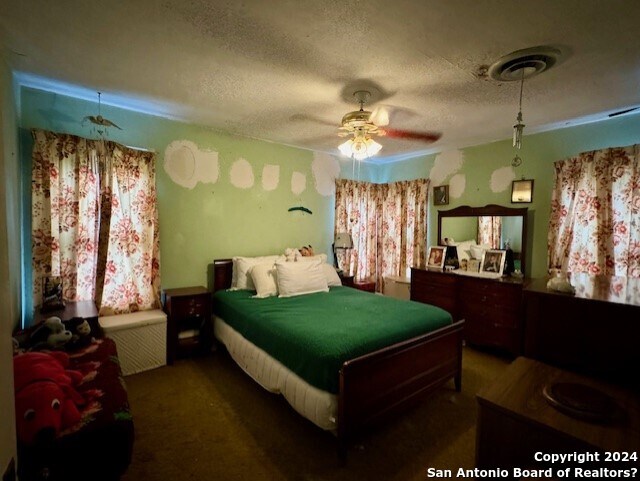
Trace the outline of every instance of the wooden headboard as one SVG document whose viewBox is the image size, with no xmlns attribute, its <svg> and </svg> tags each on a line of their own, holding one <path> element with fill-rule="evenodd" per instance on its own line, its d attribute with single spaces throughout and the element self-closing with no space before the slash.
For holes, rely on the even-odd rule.
<svg viewBox="0 0 640 481">
<path fill-rule="evenodd" d="M 232 259 L 220 259 L 218 260 L 214 260 L 213 264 L 214 268 L 213 279 L 213 292 L 220 290 L 227 289 L 231 287 L 232 281 Z"/>
</svg>

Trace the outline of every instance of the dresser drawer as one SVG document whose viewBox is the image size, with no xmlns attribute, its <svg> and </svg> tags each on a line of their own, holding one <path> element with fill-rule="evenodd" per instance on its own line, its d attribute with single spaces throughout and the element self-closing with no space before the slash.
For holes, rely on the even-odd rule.
<svg viewBox="0 0 640 481">
<path fill-rule="evenodd" d="M 454 318 L 458 318 L 456 311 L 456 300 L 455 277 L 439 273 L 432 273 L 420 270 L 417 276 L 415 269 L 412 273 L 411 289 L 410 294 L 412 300 L 437 306 L 451 313 Z"/>
<path fill-rule="evenodd" d="M 521 303 L 518 297 L 513 296 L 509 297 L 503 297 L 489 292 L 485 293 L 472 292 L 463 296 L 460 300 L 460 304 L 471 307 L 477 306 L 502 311 L 517 313 L 520 309 Z"/>
<path fill-rule="evenodd" d="M 514 356 L 520 352 L 520 330 L 515 328 L 502 326 L 494 322 L 487 320 L 475 320 L 474 322 L 465 322 L 465 339 L 471 344 L 486 346 L 491 346 L 508 349 Z"/>
<path fill-rule="evenodd" d="M 457 278 L 453 275 L 440 272 L 435 272 L 413 269 L 411 280 L 412 284 L 424 286 L 424 285 L 435 286 L 451 289 L 455 288 Z"/>
<path fill-rule="evenodd" d="M 461 317 L 467 320 L 467 323 L 472 323 L 476 321 L 488 322 L 495 326 L 514 328 L 520 327 L 520 314 L 518 309 L 506 309 L 498 307 L 489 303 L 465 303 L 460 307 Z"/>
</svg>

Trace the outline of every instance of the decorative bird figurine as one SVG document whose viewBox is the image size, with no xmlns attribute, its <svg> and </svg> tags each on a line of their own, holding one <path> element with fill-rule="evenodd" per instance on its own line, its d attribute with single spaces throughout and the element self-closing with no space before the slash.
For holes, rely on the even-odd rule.
<svg viewBox="0 0 640 481">
<path fill-rule="evenodd" d="M 88 116 L 84 117 L 83 122 L 88 121 L 89 121 L 94 124 L 103 126 L 108 127 L 114 127 L 119 129 L 121 130 L 123 129 L 108 119 L 105 118 L 100 115 L 96 115 L 98 116 Z"/>
<path fill-rule="evenodd" d="M 105 128 L 102 130 L 96 128 L 95 130 L 100 136 L 107 135 L 107 127 L 114 127 L 120 130 L 124 130 L 116 124 L 110 120 L 105 118 L 101 114 L 101 92 L 97 92 L 98 94 L 98 115 L 94 116 L 92 115 L 84 117 L 82 121 L 83 126 L 87 121 L 95 125 L 100 126 Z"/>
</svg>

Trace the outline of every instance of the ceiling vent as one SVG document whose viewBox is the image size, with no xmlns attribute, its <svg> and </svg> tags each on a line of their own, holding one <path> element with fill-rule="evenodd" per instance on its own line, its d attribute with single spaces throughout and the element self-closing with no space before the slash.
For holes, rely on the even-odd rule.
<svg viewBox="0 0 640 481">
<path fill-rule="evenodd" d="M 556 48 L 547 46 L 540 46 L 516 51 L 502 57 L 489 68 L 489 76 L 495 80 L 504 81 L 520 81 L 532 77 L 549 69 L 554 66 L 559 59 L 561 54 L 560 50 Z"/>
</svg>

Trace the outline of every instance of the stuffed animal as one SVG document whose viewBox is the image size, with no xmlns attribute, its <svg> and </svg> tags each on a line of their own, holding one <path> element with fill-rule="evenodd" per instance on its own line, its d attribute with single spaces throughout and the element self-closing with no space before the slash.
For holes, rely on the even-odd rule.
<svg viewBox="0 0 640 481">
<path fill-rule="evenodd" d="M 575 294 L 575 289 L 570 283 L 566 275 L 562 273 L 561 269 L 553 269 L 553 268 L 549 270 L 551 277 L 547 283 L 547 289 L 555 291 L 567 293 L 571 294 Z"/>
<path fill-rule="evenodd" d="M 85 404 L 85 398 L 74 388 L 81 382 L 83 375 L 79 371 L 69 370 L 69 356 L 62 352 L 29 352 L 14 357 L 14 381 L 17 437 L 24 444 L 31 445 L 39 441 L 51 440 L 59 435 L 61 431 L 79 422 L 81 418 L 79 407 Z"/>
<path fill-rule="evenodd" d="M 298 260 L 298 259 L 301 255 L 299 250 L 294 248 L 286 248 L 285 251 L 286 262 L 293 262 Z"/>
<path fill-rule="evenodd" d="M 72 333 L 66 329 L 60 318 L 54 316 L 47 319 L 37 328 L 33 332 L 29 338 L 29 344 L 32 350 L 49 349 L 61 349 L 72 339 Z"/>
<path fill-rule="evenodd" d="M 79 318 L 74 318 L 64 324 L 69 328 L 69 330 L 72 334 L 71 340 L 65 346 L 66 349 L 74 350 L 85 347 L 95 341 L 92 335 L 91 327 L 87 319 Z"/>
<path fill-rule="evenodd" d="M 300 250 L 300 254 L 304 257 L 310 256 L 314 256 L 315 255 L 313 249 L 311 245 L 307 245 L 309 246 L 303 246 Z"/>
</svg>

